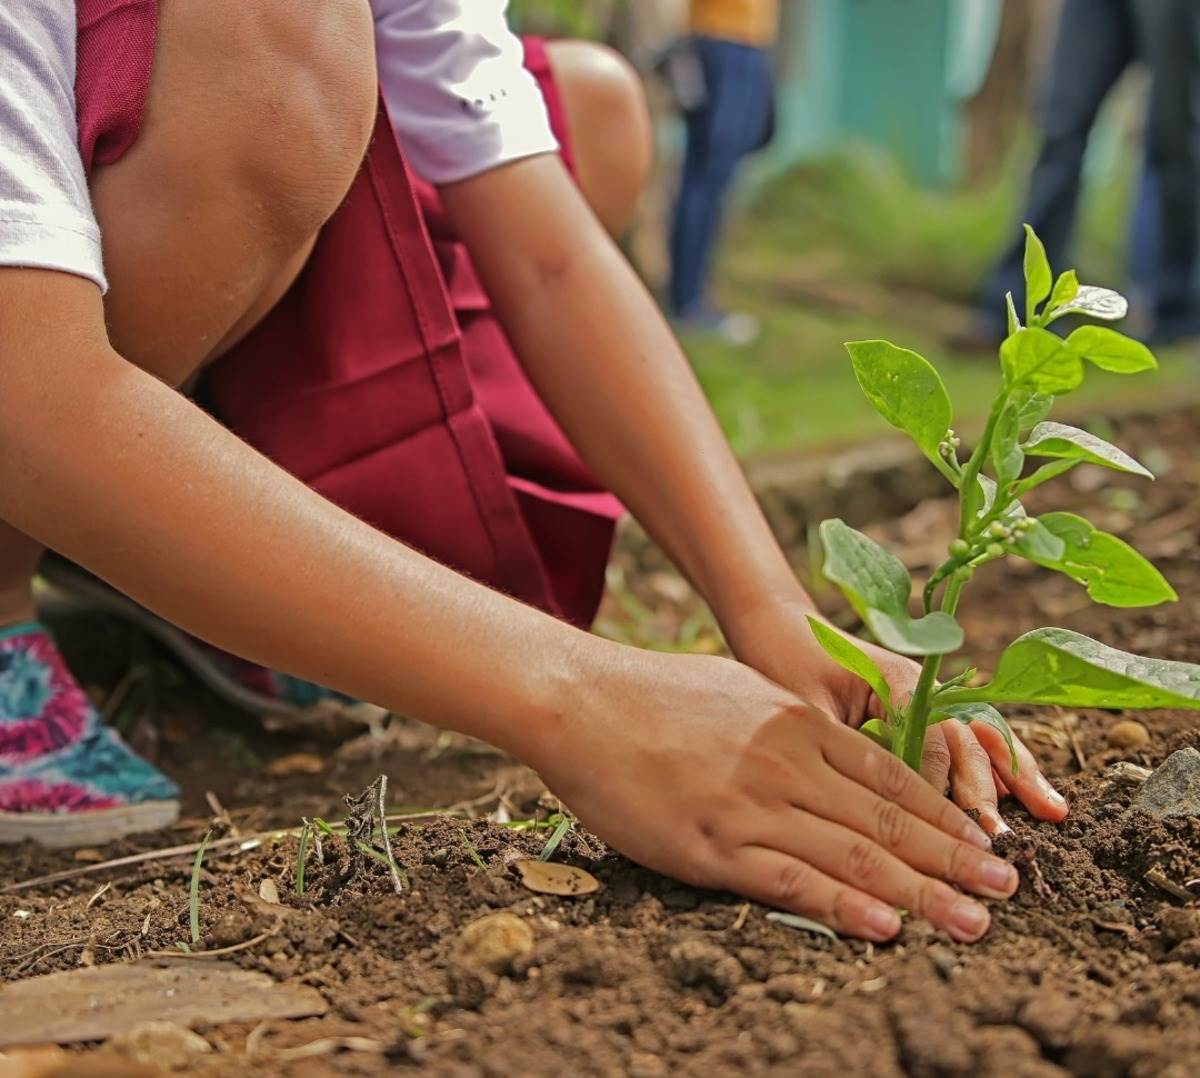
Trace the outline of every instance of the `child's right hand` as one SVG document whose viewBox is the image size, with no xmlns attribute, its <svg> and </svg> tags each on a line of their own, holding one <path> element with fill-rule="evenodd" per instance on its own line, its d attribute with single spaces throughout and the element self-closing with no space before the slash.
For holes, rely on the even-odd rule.
<svg viewBox="0 0 1200 1078">
<path fill-rule="evenodd" d="M 717 658 L 655 654 L 614 647 L 601 674 L 591 679 L 578 706 L 561 715 L 556 729 L 531 760 L 551 787 L 596 835 L 641 864 L 698 886 L 735 891 L 758 901 L 817 919 L 844 934 L 881 942 L 898 934 L 900 907 L 922 917 L 960 941 L 978 940 L 990 924 L 987 909 L 944 882 L 990 898 L 1007 898 L 1018 885 L 1016 869 L 988 853 L 988 839 L 969 818 L 897 759 L 742 664 Z"/>
</svg>

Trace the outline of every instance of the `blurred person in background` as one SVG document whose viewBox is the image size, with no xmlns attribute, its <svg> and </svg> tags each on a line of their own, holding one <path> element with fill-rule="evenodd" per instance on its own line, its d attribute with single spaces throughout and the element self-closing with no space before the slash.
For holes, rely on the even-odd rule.
<svg viewBox="0 0 1200 1078">
<path fill-rule="evenodd" d="M 1042 138 L 1021 220 L 1030 223 L 1042 239 L 1052 265 L 1066 264 L 1077 216 L 1083 163 L 1088 139 L 1102 103 L 1127 68 L 1141 58 L 1150 65 L 1152 81 L 1146 125 L 1147 155 L 1131 233 L 1131 258 L 1145 284 L 1152 322 L 1149 335 L 1158 345 L 1200 333 L 1200 309 L 1194 284 L 1200 187 L 1200 5 L 1193 0 L 1065 0 L 1037 114 Z M 1005 336 L 1004 293 L 1012 291 L 1019 310 L 1023 308 L 1023 231 L 1019 229 L 985 286 L 970 345 L 992 348 Z"/>
<path fill-rule="evenodd" d="M 1197 292 L 1196 273 L 1200 223 L 1200 5 L 1194 0 L 1134 0 L 1133 9 L 1137 24 L 1138 42 L 1151 68 L 1152 79 L 1146 131 L 1147 159 L 1157 189 L 1157 235 L 1149 241 L 1157 253 L 1157 274 L 1153 278 L 1153 325 L 1150 336 L 1157 345 L 1200 336 L 1200 296 Z"/>
<path fill-rule="evenodd" d="M 708 295 L 708 284 L 728 193 L 741 160 L 770 142 L 774 121 L 773 82 L 770 51 L 778 31 L 778 0 L 691 0 L 689 44 L 702 76 L 702 95 L 685 115 L 687 127 L 686 150 L 670 235 L 671 272 L 668 295 L 670 313 L 677 327 L 684 332 L 714 332 L 736 343 L 746 343 L 757 335 L 757 324 L 750 315 L 721 312 Z"/>
</svg>

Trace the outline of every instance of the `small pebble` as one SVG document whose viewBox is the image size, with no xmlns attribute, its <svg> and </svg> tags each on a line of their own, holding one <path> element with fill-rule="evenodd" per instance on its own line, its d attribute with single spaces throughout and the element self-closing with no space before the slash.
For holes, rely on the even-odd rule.
<svg viewBox="0 0 1200 1078">
<path fill-rule="evenodd" d="M 1148 745 L 1150 738 L 1149 732 L 1143 724 L 1134 720 L 1124 720 L 1113 725 L 1108 731 L 1107 739 L 1110 746 L 1117 749 L 1130 750 L 1138 749 Z"/>
<path fill-rule="evenodd" d="M 471 923 L 462 931 L 459 941 L 459 954 L 462 960 L 499 974 L 510 972 L 515 961 L 532 950 L 534 945 L 534 935 L 527 922 L 510 913 L 502 912 L 485 916 Z"/>
</svg>

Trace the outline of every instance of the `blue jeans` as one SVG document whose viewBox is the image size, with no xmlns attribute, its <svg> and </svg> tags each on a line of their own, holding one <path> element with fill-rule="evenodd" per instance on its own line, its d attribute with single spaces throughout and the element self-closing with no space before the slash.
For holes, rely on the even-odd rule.
<svg viewBox="0 0 1200 1078">
<path fill-rule="evenodd" d="M 1133 0 L 1133 10 L 1141 47 L 1153 73 L 1147 121 L 1147 160 L 1157 182 L 1158 209 L 1156 243 L 1159 261 L 1155 284 L 1156 331 L 1168 337 L 1178 333 L 1195 333 L 1200 327 L 1200 299 L 1197 294 L 1196 267 L 1200 245 L 1200 6 L 1192 0 Z"/>
<path fill-rule="evenodd" d="M 724 203 L 739 162 L 764 144 L 770 133 L 773 89 L 769 57 L 765 50 L 729 41 L 698 36 L 694 41 L 706 83 L 707 99 L 702 107 L 687 117 L 687 146 L 670 238 L 671 270 L 669 302 L 672 315 L 685 316 L 704 310 L 705 290 L 721 225 Z"/>
<path fill-rule="evenodd" d="M 1066 0 L 1061 13 L 1053 54 L 1037 115 L 1043 138 L 1030 181 L 1022 220 L 1031 224 L 1044 243 L 1052 266 L 1059 271 L 1067 265 L 1067 254 L 1076 219 L 1083 161 L 1088 137 L 1102 102 L 1127 67 L 1136 59 L 1134 24 L 1129 0 Z M 1016 235 L 985 286 L 981 316 L 988 328 L 1002 335 L 1005 322 L 1004 293 L 1012 291 L 1018 311 L 1024 312 L 1023 254 L 1024 232 Z"/>
</svg>

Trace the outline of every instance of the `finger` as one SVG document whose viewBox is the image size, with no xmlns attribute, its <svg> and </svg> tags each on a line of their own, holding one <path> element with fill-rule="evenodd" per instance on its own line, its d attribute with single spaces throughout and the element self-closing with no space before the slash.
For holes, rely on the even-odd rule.
<svg viewBox="0 0 1200 1078">
<path fill-rule="evenodd" d="M 970 728 L 951 719 L 942 723 L 952 760 L 951 781 L 951 795 L 960 808 L 978 810 L 981 826 L 993 837 L 1010 830 L 998 811 L 998 799 L 992 761 L 988 753 Z"/>
<path fill-rule="evenodd" d="M 978 722 L 971 725 L 972 732 L 987 751 L 995 768 L 1008 788 L 1037 819 L 1059 822 L 1068 814 L 1067 802 L 1046 779 L 1033 756 L 1020 740 L 1014 737 L 1014 747 L 1018 758 L 1019 770 L 1013 774 L 1008 746 L 1000 732 L 991 726 Z"/>
<path fill-rule="evenodd" d="M 948 789 L 952 761 L 948 745 L 942 730 L 943 724 L 939 724 L 928 731 L 923 749 L 921 775 L 938 792 L 944 796 Z"/>
<path fill-rule="evenodd" d="M 797 809 L 788 816 L 773 822 L 774 831 L 764 844 L 809 864 L 831 878 L 889 904 L 907 909 L 962 942 L 974 941 L 984 934 L 990 922 L 989 914 L 981 904 L 942 881 L 920 873 L 863 834 L 834 822 Z"/>
<path fill-rule="evenodd" d="M 797 808 L 809 816 L 846 828 L 869 840 L 902 865 L 925 875 L 948 881 L 977 894 L 999 899 L 1010 897 L 1019 883 L 1017 872 L 1011 864 L 960 839 L 954 838 L 890 801 L 858 786 L 843 776 L 830 773 L 815 782 L 798 801 Z"/>
<path fill-rule="evenodd" d="M 997 771 L 993 768 L 992 773 L 997 792 L 999 798 L 1003 798 L 1010 795 L 1010 791 Z"/>
<path fill-rule="evenodd" d="M 924 781 L 898 758 L 860 735 L 833 723 L 823 724 L 818 742 L 827 763 L 837 772 L 901 807 L 953 837 L 962 839 L 982 849 L 990 849 L 990 841 L 984 831 L 959 809 Z"/>
<path fill-rule="evenodd" d="M 901 922 L 895 908 L 857 889 L 835 880 L 803 861 L 774 849 L 758 846 L 745 846 L 740 849 L 731 864 L 726 886 L 764 904 L 811 918 L 844 935 L 880 942 L 893 938 L 900 930 Z"/>
</svg>

